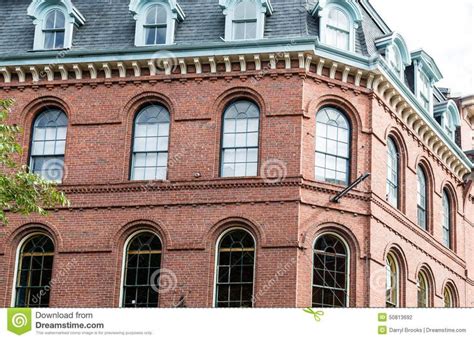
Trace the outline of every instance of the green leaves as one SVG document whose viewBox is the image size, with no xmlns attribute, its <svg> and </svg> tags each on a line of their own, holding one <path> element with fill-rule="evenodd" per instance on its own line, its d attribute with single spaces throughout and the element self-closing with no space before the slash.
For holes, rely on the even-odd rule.
<svg viewBox="0 0 474 340">
<path fill-rule="evenodd" d="M 35 174 L 29 173 L 27 167 L 18 165 L 17 160 L 22 153 L 22 147 L 17 143 L 16 138 L 21 129 L 15 125 L 8 125 L 7 122 L 9 110 L 14 101 L 10 100 L 0 100 L 0 223 L 7 223 L 6 211 L 27 215 L 33 213 L 37 213 L 43 215 L 47 214 L 46 209 L 53 208 L 59 206 L 69 206 L 69 202 L 63 193 L 58 191 L 55 184 L 47 181 Z"/>
</svg>

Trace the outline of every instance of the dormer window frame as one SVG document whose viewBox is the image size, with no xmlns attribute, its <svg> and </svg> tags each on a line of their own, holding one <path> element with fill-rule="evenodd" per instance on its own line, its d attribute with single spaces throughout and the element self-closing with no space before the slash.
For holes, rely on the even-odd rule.
<svg viewBox="0 0 474 340">
<path fill-rule="evenodd" d="M 456 133 L 457 127 L 461 126 L 461 118 L 459 110 L 457 104 L 451 99 L 449 100 L 435 104 L 433 110 L 434 116 L 439 123 L 442 128 L 449 139 L 455 142 Z"/>
<path fill-rule="evenodd" d="M 362 13 L 354 0 L 318 0 L 310 13 L 314 16 L 318 15 L 320 18 L 320 25 L 319 29 L 320 35 L 320 42 L 329 46 L 351 52 L 355 52 L 356 45 L 355 41 L 357 30 L 362 21 Z M 338 47 L 330 44 L 328 39 L 329 35 L 329 16 L 332 10 L 338 10 L 345 14 L 349 22 L 349 43 L 348 49 Z"/>
<path fill-rule="evenodd" d="M 35 25 L 35 33 L 33 46 L 33 50 L 59 50 L 70 49 L 73 44 L 73 38 L 74 26 L 78 27 L 85 24 L 85 18 L 75 7 L 70 0 L 33 0 L 28 8 L 27 13 L 33 20 L 33 24 Z M 60 46 L 46 47 L 46 34 L 52 30 L 46 28 L 46 20 L 48 16 L 52 11 L 58 11 L 62 13 L 64 17 L 64 27 L 60 29 L 53 29 L 56 31 L 63 31 L 64 35 L 63 44 Z"/>
<path fill-rule="evenodd" d="M 420 104 L 432 117 L 433 115 L 433 89 L 434 85 L 437 81 L 441 80 L 443 76 L 432 58 L 427 53 L 422 50 L 419 50 L 411 53 L 411 57 L 414 71 L 414 93 Z M 428 88 L 426 91 L 425 87 L 425 83 Z M 426 98 L 427 94 L 429 98 Z"/>
<path fill-rule="evenodd" d="M 411 59 L 409 51 L 405 41 L 399 33 L 395 32 L 391 32 L 391 33 L 383 36 L 375 40 L 375 45 L 380 54 L 382 54 L 387 64 L 390 68 L 397 76 L 403 83 L 405 76 L 405 70 L 411 63 Z"/>
<path fill-rule="evenodd" d="M 219 0 L 219 4 L 222 9 L 225 16 L 225 34 L 224 41 L 243 41 L 264 39 L 264 35 L 266 16 L 270 16 L 273 12 L 273 8 L 269 0 Z M 256 21 L 255 38 L 235 38 L 235 30 L 236 24 L 253 22 Z M 255 3 L 256 18 L 236 18 L 236 9 L 242 2 Z"/>
<path fill-rule="evenodd" d="M 139 47 L 150 46 L 173 45 L 174 41 L 177 22 L 184 21 L 185 15 L 182 9 L 176 0 L 130 0 L 129 9 L 136 21 L 135 34 L 135 46 Z M 166 11 L 166 23 L 155 23 L 153 24 L 147 23 L 147 16 L 150 9 L 155 6 L 159 6 Z M 146 31 L 150 28 L 161 28 L 166 26 L 165 42 L 161 43 L 156 43 L 156 37 L 154 38 L 155 43 L 151 44 L 147 43 Z"/>
</svg>

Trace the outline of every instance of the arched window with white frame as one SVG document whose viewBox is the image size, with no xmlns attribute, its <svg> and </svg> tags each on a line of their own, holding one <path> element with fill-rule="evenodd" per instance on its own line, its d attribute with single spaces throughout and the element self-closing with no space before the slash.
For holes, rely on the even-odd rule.
<svg viewBox="0 0 474 340">
<path fill-rule="evenodd" d="M 326 28 L 326 43 L 335 47 L 346 50 L 350 50 L 351 38 L 351 23 L 348 15 L 342 9 L 337 7 L 332 7 L 329 12 Z"/>
<path fill-rule="evenodd" d="M 427 230 L 427 221 L 428 213 L 427 215 L 428 199 L 428 193 L 427 182 L 425 172 L 419 165 L 417 171 L 417 217 L 418 225 L 423 229 Z"/>
<path fill-rule="evenodd" d="M 221 154 L 221 170 L 220 172 L 222 177 L 238 177 L 257 176 L 258 170 L 259 136 L 260 114 L 258 106 L 252 102 L 247 100 L 238 100 L 228 106 L 223 115 L 222 141 Z"/>
<path fill-rule="evenodd" d="M 248 0 L 240 2 L 236 5 L 234 15 L 232 22 L 232 34 L 233 40 L 243 40 L 256 39 L 257 35 L 257 8 L 255 2 L 252 0 Z"/>
<path fill-rule="evenodd" d="M 349 251 L 345 242 L 338 235 L 328 233 L 320 236 L 316 239 L 314 246 L 313 253 L 312 307 L 347 307 L 349 303 L 349 274 L 350 270 L 349 263 Z"/>
<path fill-rule="evenodd" d="M 401 76 L 403 71 L 403 64 L 401 54 L 399 48 L 394 44 L 387 49 L 387 56 L 389 64 L 398 76 Z"/>
<path fill-rule="evenodd" d="M 347 185 L 350 180 L 350 145 L 351 131 L 349 121 L 345 113 L 333 107 L 325 107 L 318 111 L 316 115 L 316 133 L 315 156 L 315 179 L 336 184 Z"/>
<path fill-rule="evenodd" d="M 399 152 L 397 147 L 393 139 L 390 136 L 387 141 L 387 166 L 386 189 L 386 198 L 389 203 L 394 207 L 399 208 L 399 191 L 400 169 Z"/>
<path fill-rule="evenodd" d="M 41 176 L 48 181 L 59 183 L 62 181 L 64 173 L 64 161 L 68 119 L 66 115 L 63 111 L 56 109 L 48 109 L 37 116 L 34 122 L 32 132 L 30 159 L 30 171 Z"/>
<path fill-rule="evenodd" d="M 420 308 L 426 308 L 430 306 L 430 289 L 431 289 L 426 273 L 422 270 L 418 273 L 417 282 L 417 306 Z"/>
<path fill-rule="evenodd" d="M 131 180 L 165 180 L 167 176 L 168 153 L 170 124 L 170 115 L 168 111 L 164 106 L 158 104 L 155 104 L 144 107 L 137 115 L 134 122 L 131 174 Z"/>
<path fill-rule="evenodd" d="M 43 32 L 44 36 L 44 49 L 60 49 L 64 47 L 65 29 L 65 18 L 64 13 L 58 9 L 54 9 L 47 13 L 44 24 Z"/>
<path fill-rule="evenodd" d="M 161 5 L 156 4 L 149 7 L 146 13 L 146 17 L 144 25 L 145 43 L 147 45 L 153 45 L 164 44 L 166 43 L 167 21 L 167 13 L 165 8 Z"/>
<path fill-rule="evenodd" d="M 445 247 L 452 249 L 452 227 L 453 223 L 452 208 L 453 206 L 451 197 L 447 189 L 443 189 L 442 202 L 442 241 Z"/>
</svg>

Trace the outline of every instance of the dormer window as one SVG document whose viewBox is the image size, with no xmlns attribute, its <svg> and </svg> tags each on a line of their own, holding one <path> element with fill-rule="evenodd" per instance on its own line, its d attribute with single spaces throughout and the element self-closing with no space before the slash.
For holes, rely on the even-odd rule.
<svg viewBox="0 0 474 340">
<path fill-rule="evenodd" d="M 47 13 L 45 22 L 45 26 L 43 30 L 44 38 L 44 49 L 60 49 L 64 47 L 65 29 L 65 17 L 62 11 L 55 9 Z"/>
<path fill-rule="evenodd" d="M 225 41 L 240 40 L 263 39 L 264 33 L 265 17 L 272 14 L 273 9 L 269 0 L 219 0 L 219 4 L 223 9 L 223 13 L 226 17 L 225 36 Z"/>
<path fill-rule="evenodd" d="M 449 100 L 444 102 L 438 103 L 434 106 L 434 116 L 436 120 L 440 125 L 443 129 L 445 133 L 450 140 L 455 141 L 455 134 L 457 127 L 459 127 L 461 123 L 459 110 L 456 104 L 453 100 Z"/>
<path fill-rule="evenodd" d="M 362 14 L 355 0 L 318 0 L 311 11 L 312 16 L 318 15 L 320 18 L 320 41 L 325 44 L 344 50 L 354 52 L 355 50 L 355 32 L 362 19 Z"/>
<path fill-rule="evenodd" d="M 375 40 L 375 45 L 379 53 L 384 56 L 384 58 L 390 68 L 396 75 L 399 79 L 404 80 L 405 68 L 411 64 L 411 60 L 406 43 L 401 35 L 395 32 L 390 33 L 390 34 L 380 37 Z"/>
<path fill-rule="evenodd" d="M 163 6 L 159 5 L 152 5 L 147 11 L 146 20 L 144 25 L 145 41 L 145 45 L 149 45 L 166 44 L 167 19 L 166 10 Z"/>
<path fill-rule="evenodd" d="M 429 112 L 430 112 L 431 102 L 430 98 L 431 96 L 431 88 L 432 88 L 429 80 L 425 74 L 421 73 L 420 72 L 419 79 L 419 87 L 418 85 L 419 91 L 418 96 L 423 107 Z"/>
<path fill-rule="evenodd" d="M 422 50 L 419 50 L 411 53 L 411 57 L 414 71 L 414 93 L 422 107 L 431 115 L 433 114 L 433 89 L 434 83 L 442 79 L 442 75 L 432 58 L 427 53 Z"/>
<path fill-rule="evenodd" d="M 256 39 L 257 35 L 257 11 L 256 4 L 252 0 L 248 1 L 243 1 L 236 6 L 234 16 L 232 23 L 232 32 L 233 40 L 241 40 Z"/>
<path fill-rule="evenodd" d="M 33 0 L 28 8 L 27 13 L 34 21 L 35 29 L 34 50 L 42 50 L 65 49 L 72 47 L 74 27 L 79 27 L 85 23 L 85 19 L 73 4 L 71 0 Z"/>
<path fill-rule="evenodd" d="M 349 17 L 340 9 L 336 7 L 330 10 L 327 23 L 326 39 L 326 43 L 331 45 L 342 49 L 349 50 L 350 48 L 350 35 L 351 31 Z"/>
<path fill-rule="evenodd" d="M 174 44 L 174 39 L 176 23 L 184 20 L 185 14 L 179 5 L 176 0 L 130 0 L 129 10 L 132 12 L 136 21 L 135 42 L 135 46 L 148 46 L 170 44 Z"/>
</svg>

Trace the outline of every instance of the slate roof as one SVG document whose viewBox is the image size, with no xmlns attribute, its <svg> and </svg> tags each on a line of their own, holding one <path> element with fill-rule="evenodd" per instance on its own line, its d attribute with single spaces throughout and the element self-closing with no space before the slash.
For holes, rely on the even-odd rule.
<svg viewBox="0 0 474 340">
<path fill-rule="evenodd" d="M 73 50 L 86 50 L 90 51 L 115 50 L 134 48 L 135 21 L 128 7 L 131 0 L 72 0 L 73 4 L 86 17 L 86 23 L 74 32 L 74 43 Z M 219 0 L 178 0 L 186 15 L 185 21 L 177 24 L 175 39 L 175 44 L 197 44 L 205 42 L 222 42 L 225 26 L 225 18 L 219 5 Z M 27 16 L 27 9 L 32 0 L 0 0 L 0 56 L 30 53 L 42 53 L 32 51 L 34 35 L 34 26 L 31 18 Z M 318 19 L 309 14 L 308 8 L 314 4 L 314 0 L 271 0 L 275 12 L 266 19 L 264 37 L 269 39 L 274 38 L 317 36 L 319 29 Z M 376 51 L 374 41 L 378 37 L 384 34 L 365 10 L 359 5 L 363 14 L 363 22 L 356 33 L 356 52 L 366 55 L 371 55 Z"/>
</svg>

